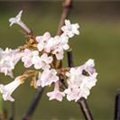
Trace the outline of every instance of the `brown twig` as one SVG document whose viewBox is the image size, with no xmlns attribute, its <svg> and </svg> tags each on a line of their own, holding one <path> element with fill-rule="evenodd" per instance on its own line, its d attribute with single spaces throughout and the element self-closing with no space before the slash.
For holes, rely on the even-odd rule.
<svg viewBox="0 0 120 120">
<path fill-rule="evenodd" d="M 61 35 L 62 33 L 61 28 L 64 24 L 65 19 L 67 18 L 70 12 L 70 10 L 72 6 L 72 0 L 64 0 L 63 6 L 63 10 L 60 20 L 57 32 L 57 35 Z"/>
<path fill-rule="evenodd" d="M 88 106 L 87 102 L 85 98 L 82 98 L 77 101 L 77 102 L 81 109 L 84 116 L 86 120 L 93 120 L 93 117 Z"/>
</svg>

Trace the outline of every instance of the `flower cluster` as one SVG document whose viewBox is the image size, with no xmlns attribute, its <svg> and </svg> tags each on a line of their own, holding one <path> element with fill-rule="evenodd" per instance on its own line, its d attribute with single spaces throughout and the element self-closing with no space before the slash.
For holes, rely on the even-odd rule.
<svg viewBox="0 0 120 120">
<path fill-rule="evenodd" d="M 0 50 L 0 72 L 6 74 L 4 75 L 8 75 L 12 77 L 13 77 L 13 75 L 12 71 L 15 67 L 15 66 L 21 58 L 22 54 L 18 49 L 13 50 L 11 49 L 6 48 L 5 51 L 1 49 Z"/>
<path fill-rule="evenodd" d="M 63 33 L 59 35 L 52 37 L 50 33 L 49 32 L 45 32 L 44 34 L 31 39 L 24 45 L 14 50 L 6 48 L 5 50 L 0 49 L 0 72 L 10 76 L 13 77 L 13 73 L 12 72 L 14 68 L 15 70 L 15 65 L 21 60 L 23 63 L 25 68 L 31 68 L 32 65 L 35 69 L 31 71 L 27 71 L 22 75 L 16 77 L 14 81 L 6 85 L 4 85 L 0 84 L 0 92 L 2 93 L 4 100 L 8 100 L 13 101 L 15 100 L 11 97 L 12 92 L 28 77 L 30 77 L 35 81 L 31 81 L 37 89 L 38 86 L 43 87 L 54 85 L 54 89 L 52 92 L 48 92 L 47 95 L 48 96 L 50 100 L 55 99 L 62 102 L 62 98 L 66 96 L 69 101 L 74 100 L 75 100 L 76 103 L 81 97 L 87 98 L 87 97 L 90 93 L 90 89 L 96 84 L 97 78 L 96 80 L 97 74 L 94 67 L 94 61 L 93 59 L 89 59 L 86 63 L 78 67 L 68 68 L 70 67 L 64 68 L 60 67 L 60 63 L 64 56 L 65 51 L 69 50 L 70 48 L 69 44 L 69 39 L 73 37 L 75 35 L 79 35 L 79 29 L 78 31 L 79 26 L 76 22 L 76 24 L 71 24 L 69 20 L 65 20 L 65 25 L 63 25 L 61 29 Z M 9 19 L 10 25 L 16 24 L 23 28 L 23 29 L 27 34 L 31 33 L 30 29 L 23 23 L 21 19 L 22 13 L 24 11 L 20 11 L 18 15 L 15 17 Z M 61 79 L 62 76 L 62 81 Z"/>
</svg>

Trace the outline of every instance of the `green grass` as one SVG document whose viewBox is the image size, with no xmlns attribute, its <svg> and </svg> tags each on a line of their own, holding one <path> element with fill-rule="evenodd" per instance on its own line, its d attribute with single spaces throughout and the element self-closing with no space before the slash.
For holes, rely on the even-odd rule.
<svg viewBox="0 0 120 120">
<path fill-rule="evenodd" d="M 88 98 L 88 103 L 93 114 L 96 120 L 112 120 L 114 116 L 114 105 L 115 95 L 117 90 L 120 86 L 120 55 L 120 19 L 108 18 L 104 21 L 101 17 L 95 19 L 91 17 L 80 16 L 72 12 L 70 18 L 73 23 L 77 22 L 81 25 L 80 32 L 81 30 L 81 35 L 71 39 L 70 42 L 71 46 L 73 49 L 73 53 L 75 65 L 77 66 L 82 64 L 90 58 L 95 59 L 96 67 L 98 74 L 98 81 L 96 86 L 91 90 L 91 94 Z M 34 115 L 33 114 L 33 119 L 42 119 L 49 120 L 55 118 L 62 120 L 73 120 L 69 118 L 74 118 L 77 120 L 81 119 L 82 120 L 84 119 L 82 114 L 77 105 L 73 102 L 69 102 L 64 99 L 63 102 L 49 101 L 46 95 L 47 89 L 44 93 L 39 105 L 38 105 Z M 46 31 L 50 31 L 52 35 L 55 35 L 56 33 L 57 26 L 59 22 L 59 18 L 61 10 L 60 9 L 61 5 L 58 5 L 58 13 L 56 14 L 55 8 L 51 7 L 44 13 L 42 11 L 47 8 L 35 6 L 33 7 L 27 6 L 24 10 L 23 18 L 26 24 L 32 28 L 37 35 L 41 35 Z M 14 26 L 10 29 L 8 21 L 9 17 L 14 16 L 21 8 L 17 6 L 16 8 L 8 7 L 7 11 L 3 6 L 2 11 L 4 11 L 0 13 L 0 47 L 4 48 L 7 47 L 15 48 L 18 46 L 23 44 L 26 40 L 23 35 L 19 32 L 20 28 L 18 26 Z M 16 119 L 19 120 L 23 116 L 29 105 L 36 90 L 30 87 L 28 81 L 27 83 L 18 88 L 15 92 L 13 96 L 14 96 L 16 100 L 15 105 L 16 103 Z M 20 63 L 17 67 L 15 71 L 14 71 L 16 76 L 23 72 L 24 69 Z M 0 77 L 1 83 L 7 83 L 11 81 L 10 77 L 5 77 L 1 74 Z M 5 102 L 5 106 L 10 112 L 10 106 L 11 106 L 10 102 Z M 64 67 L 68 63 L 64 61 Z M 7 6 L 12 6 L 11 4 Z M 14 12 L 12 12 L 13 10 L 14 8 Z"/>
</svg>

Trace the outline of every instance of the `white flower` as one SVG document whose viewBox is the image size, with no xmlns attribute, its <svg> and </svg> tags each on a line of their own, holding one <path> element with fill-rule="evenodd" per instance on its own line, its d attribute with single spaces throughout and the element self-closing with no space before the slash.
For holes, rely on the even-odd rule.
<svg viewBox="0 0 120 120">
<path fill-rule="evenodd" d="M 88 75 L 89 73 L 90 75 L 94 73 L 95 73 L 95 67 L 94 69 L 95 64 L 93 59 L 89 59 L 85 64 L 80 67 L 80 69 L 84 69 L 87 73 L 88 71 Z"/>
<path fill-rule="evenodd" d="M 41 60 L 42 69 L 49 68 L 50 68 L 50 63 L 52 63 L 53 59 L 51 56 L 47 56 L 49 55 L 45 53 L 43 54 L 42 54 L 41 58 L 40 56 Z"/>
<path fill-rule="evenodd" d="M 60 44 L 64 50 L 68 50 L 69 48 L 68 42 L 69 38 L 65 35 L 63 33 L 60 37 L 60 41 L 59 39 Z"/>
<path fill-rule="evenodd" d="M 50 64 L 52 63 L 53 59 L 50 55 L 49 57 L 47 53 L 43 53 L 40 57 L 39 55 L 39 51 L 35 50 L 34 51 L 27 49 L 25 49 L 22 57 L 22 62 L 23 62 L 25 67 L 28 68 L 32 66 L 33 64 L 34 66 L 34 68 L 37 69 L 41 69 L 50 68 Z"/>
<path fill-rule="evenodd" d="M 59 82 L 56 82 L 55 84 L 54 91 L 46 93 L 48 94 L 46 95 L 50 98 L 48 99 L 51 100 L 55 99 L 59 101 L 63 101 L 62 100 L 65 95 L 65 93 L 60 91 L 59 88 Z"/>
<path fill-rule="evenodd" d="M 13 75 L 12 70 L 16 67 L 14 66 L 18 63 L 22 56 L 22 52 L 21 52 L 17 49 L 14 50 L 6 48 L 5 51 L 1 50 L 0 53 L 0 72 L 6 74 L 4 75 L 8 75 L 12 77 L 13 77 Z"/>
<path fill-rule="evenodd" d="M 32 62 L 33 53 L 32 55 L 33 52 L 31 50 L 27 49 L 25 49 L 22 57 L 22 62 L 24 63 L 24 67 L 28 68 L 32 66 L 33 63 Z"/>
<path fill-rule="evenodd" d="M 68 101 L 76 100 L 77 99 L 80 92 L 80 88 L 76 87 L 72 87 L 71 89 L 69 86 L 67 90 L 66 88 L 64 92 L 65 92 L 66 95 L 67 93 L 67 97 Z"/>
<path fill-rule="evenodd" d="M 79 29 L 78 31 L 79 26 L 76 22 L 76 24 L 72 24 L 71 25 L 70 20 L 65 20 L 65 25 L 61 28 L 63 32 L 63 34 L 64 34 L 71 38 L 72 37 L 76 34 L 77 35 L 79 35 Z"/>
<path fill-rule="evenodd" d="M 51 85 L 51 84 L 56 82 L 60 79 L 59 78 L 57 75 L 57 71 L 54 69 L 45 69 L 41 74 L 40 72 L 38 78 L 37 82 L 37 86 L 42 86 L 43 87 Z"/>
<path fill-rule="evenodd" d="M 49 69 L 50 67 L 50 63 L 52 63 L 53 59 L 50 55 L 49 57 L 48 54 L 44 53 L 39 57 L 36 53 L 36 55 L 33 55 L 32 60 L 33 65 L 34 64 L 35 69 L 40 69 L 41 67 L 44 71 L 44 69 Z"/>
<path fill-rule="evenodd" d="M 96 80 L 97 74 L 94 68 L 94 61 L 91 59 L 89 59 L 86 63 L 81 66 L 80 66 L 76 68 L 71 68 L 69 72 L 66 73 L 67 78 L 68 77 L 67 81 L 68 85 L 68 87 L 65 91 L 65 92 L 67 96 L 67 98 L 69 101 L 74 100 L 75 100 L 76 103 L 81 97 L 85 97 L 83 98 L 87 99 L 87 97 L 90 93 L 91 88 L 96 85 L 97 79 Z"/>
<path fill-rule="evenodd" d="M 54 50 L 57 46 L 58 42 L 59 41 L 54 38 L 56 37 L 51 37 L 46 43 L 44 48 L 45 52 L 49 53 Z"/>
<path fill-rule="evenodd" d="M 64 56 L 64 51 L 62 47 L 60 46 L 54 50 L 53 51 L 52 53 L 56 56 L 57 60 L 62 60 Z"/>
<path fill-rule="evenodd" d="M 14 101 L 14 97 L 13 99 L 11 95 L 13 93 L 20 84 L 22 84 L 20 77 L 17 77 L 15 80 L 10 83 L 6 85 L 0 84 L 0 91 L 2 94 L 3 98 L 5 101 L 8 100 L 13 102 Z"/>
<path fill-rule="evenodd" d="M 62 60 L 64 56 L 64 50 L 68 50 L 69 48 L 68 41 L 68 37 L 64 35 L 60 35 L 62 36 L 55 36 L 53 40 L 53 41 L 57 41 L 53 43 L 55 44 L 53 44 L 54 46 L 50 47 L 53 49 L 51 49 L 53 54 L 55 55 L 58 60 Z"/>
<path fill-rule="evenodd" d="M 23 10 L 21 10 L 16 17 L 13 17 L 9 19 L 10 25 L 11 27 L 13 24 L 17 24 L 21 27 L 28 33 L 32 32 L 31 31 L 22 21 L 21 19 Z"/>
<path fill-rule="evenodd" d="M 35 69 L 39 69 L 42 68 L 42 63 L 41 58 L 37 55 L 39 54 L 34 54 L 31 59 L 31 63 L 33 64 Z"/>
<path fill-rule="evenodd" d="M 42 51 L 45 47 L 45 46 L 50 38 L 51 38 L 51 36 L 49 32 L 45 32 L 43 36 L 38 36 L 37 35 L 36 40 L 38 43 L 37 47 L 39 51 Z"/>
</svg>

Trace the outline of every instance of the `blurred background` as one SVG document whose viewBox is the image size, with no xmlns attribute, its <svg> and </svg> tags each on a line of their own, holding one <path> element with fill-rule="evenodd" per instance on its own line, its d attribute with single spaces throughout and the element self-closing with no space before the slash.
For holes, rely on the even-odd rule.
<svg viewBox="0 0 120 120">
<path fill-rule="evenodd" d="M 70 43 L 73 50 L 73 54 L 75 65 L 77 66 L 82 64 L 90 58 L 93 58 L 95 61 L 98 74 L 98 80 L 97 84 L 91 91 L 91 93 L 87 100 L 90 108 L 93 115 L 96 120 L 113 120 L 114 116 L 115 95 L 117 91 L 120 87 L 120 2 L 108 1 L 75 1 L 69 17 L 72 23 L 76 23 L 76 22 L 80 24 L 80 30 L 81 34 L 71 39 Z M 13 48 L 13 49 L 25 43 L 26 39 L 19 26 L 15 25 L 13 27 L 9 27 L 8 19 L 15 16 L 20 10 L 24 10 L 22 20 L 33 30 L 36 35 L 42 35 L 45 31 L 49 31 L 53 36 L 57 33 L 56 32 L 59 22 L 60 16 L 62 12 L 62 1 L 51 1 L 21 2 L 20 1 L 14 2 L 2 2 L 1 0 L 0 5 L 0 47 L 5 49 L 6 47 Z M 65 99 L 61 102 L 53 101 L 49 101 L 47 95 L 46 97 L 46 92 L 49 91 L 49 88 L 44 91 L 44 92 L 41 100 L 33 116 L 33 120 L 49 120 L 53 119 L 66 120 L 74 120 L 72 119 L 81 120 L 85 120 L 77 104 L 73 102 L 69 102 Z M 33 97 L 36 90 L 30 86 L 29 81 L 22 85 L 15 91 L 13 95 L 16 100 L 15 102 L 16 106 L 16 117 L 15 115 L 16 120 L 20 120 L 26 111 Z M 19 63 L 14 71 L 15 76 L 19 75 L 24 72 L 23 64 Z M 8 83 L 12 81 L 12 79 L 6 76 L 6 77 L 2 74 L 0 74 L 0 83 Z M 7 110 L 9 116 L 11 113 L 11 102 L 5 102 L 4 106 Z M 67 66 L 67 60 L 65 57 L 64 62 L 64 66 Z"/>
</svg>

